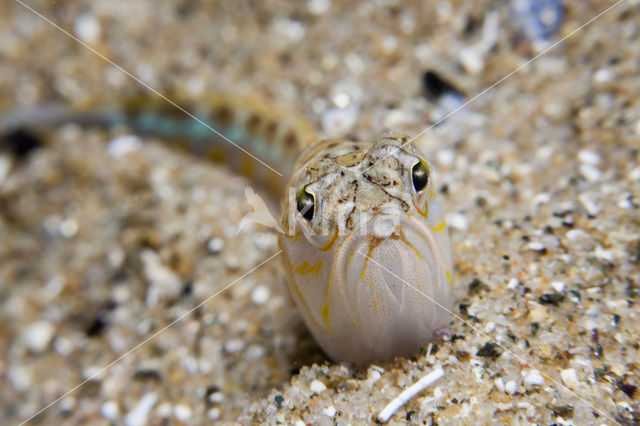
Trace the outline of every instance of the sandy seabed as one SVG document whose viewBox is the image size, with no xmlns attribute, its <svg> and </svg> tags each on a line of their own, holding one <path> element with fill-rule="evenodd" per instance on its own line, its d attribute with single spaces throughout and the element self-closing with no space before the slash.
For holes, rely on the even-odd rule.
<svg viewBox="0 0 640 426">
<path fill-rule="evenodd" d="M 445 205 L 454 251 L 454 282 L 461 293 L 449 334 L 413 357 L 357 370 L 328 361 L 304 328 L 288 293 L 276 258 L 239 279 L 278 250 L 275 235 L 258 227 L 237 232 L 242 217 L 250 211 L 243 198 L 247 180 L 228 168 L 171 150 L 158 137 L 137 139 L 124 150 L 113 147 L 123 131 L 66 125 L 47 132 L 44 147 L 22 154 L 0 151 L 0 321 L 1 423 L 21 423 L 64 394 L 61 399 L 31 420 L 41 424 L 201 424 L 216 420 L 223 423 L 369 424 L 396 395 L 434 369 L 442 366 L 445 376 L 399 409 L 389 423 L 432 424 L 635 424 L 639 423 L 640 172 L 640 2 L 625 0 L 581 30 L 570 34 L 615 2 L 595 1 L 546 2 L 547 13 L 522 15 L 508 2 L 361 2 L 313 0 L 307 2 L 97 1 L 24 3 L 163 94 L 180 93 L 197 104 L 211 92 L 249 93 L 307 116 L 322 136 L 349 135 L 364 140 L 390 127 L 416 134 L 468 100 L 474 101 L 416 140 L 437 170 L 436 185 Z M 124 97 L 146 91 L 140 84 L 20 4 L 11 0 L 0 4 L 0 111 L 56 103 L 117 106 Z M 423 82 L 428 70 L 452 86 L 444 94 Z M 568 39 L 503 80 L 507 75 L 567 35 Z M 195 311 L 167 329 L 163 328 L 204 301 Z M 474 98 L 499 80 L 500 85 Z"/>
</svg>

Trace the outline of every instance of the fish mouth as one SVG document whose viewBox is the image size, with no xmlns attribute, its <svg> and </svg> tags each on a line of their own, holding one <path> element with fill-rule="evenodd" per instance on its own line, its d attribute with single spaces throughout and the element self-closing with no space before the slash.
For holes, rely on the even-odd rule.
<svg viewBox="0 0 640 426">
<path fill-rule="evenodd" d="M 374 229 L 376 221 L 370 221 L 370 232 L 353 232 L 345 238 L 336 251 L 331 273 L 331 286 L 337 286 L 343 302 L 349 309 L 352 324 L 372 326 L 377 331 L 370 335 L 366 346 L 374 346 L 378 343 L 390 341 L 399 346 L 415 346 L 416 335 L 430 337 L 447 323 L 454 299 L 448 282 L 449 265 L 433 232 L 419 217 L 404 214 L 390 231 L 388 227 L 382 231 Z"/>
</svg>

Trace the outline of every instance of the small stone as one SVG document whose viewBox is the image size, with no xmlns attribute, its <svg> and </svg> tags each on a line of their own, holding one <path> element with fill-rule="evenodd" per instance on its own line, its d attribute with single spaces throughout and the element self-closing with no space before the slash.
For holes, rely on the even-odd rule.
<svg viewBox="0 0 640 426">
<path fill-rule="evenodd" d="M 326 390 L 327 389 L 325 384 L 319 380 L 318 381 L 317 379 L 312 381 L 310 385 L 310 389 L 311 391 L 316 393 L 320 393 Z"/>
<path fill-rule="evenodd" d="M 140 255 L 143 265 L 143 272 L 146 279 L 150 284 L 147 289 L 146 303 L 149 308 L 154 307 L 158 302 L 160 298 L 167 297 L 174 297 L 180 294 L 183 287 L 180 277 L 168 267 L 163 264 L 157 253 L 149 249 L 144 249 Z"/>
<path fill-rule="evenodd" d="M 72 218 L 69 218 L 62 221 L 59 226 L 59 231 L 62 236 L 69 239 L 76 235 L 78 228 L 78 224 L 76 220 Z"/>
<path fill-rule="evenodd" d="M 613 251 L 604 249 L 602 246 L 598 245 L 595 249 L 594 252 L 594 256 L 599 259 L 606 262 L 613 263 L 615 259 L 615 255 Z"/>
<path fill-rule="evenodd" d="M 441 398 L 443 393 L 440 387 L 436 387 L 433 392 L 433 397 L 436 401 L 437 400 Z"/>
<path fill-rule="evenodd" d="M 82 376 L 85 380 L 90 381 L 101 381 L 105 375 L 105 371 L 104 367 L 94 365 L 90 365 L 85 367 L 82 371 Z"/>
<path fill-rule="evenodd" d="M 623 392 L 630 398 L 633 398 L 635 393 L 637 390 L 637 386 L 629 383 L 625 383 L 621 381 L 618 381 L 617 387 Z"/>
<path fill-rule="evenodd" d="M 505 392 L 505 386 L 504 382 L 502 378 L 498 378 L 494 380 L 494 384 L 499 391 L 501 392 Z"/>
<path fill-rule="evenodd" d="M 115 138 L 108 143 L 107 150 L 108 154 L 115 158 L 119 158 L 131 152 L 138 150 L 142 144 L 142 142 L 140 138 L 134 135 L 124 135 Z"/>
<path fill-rule="evenodd" d="M 224 348 L 225 352 L 230 353 L 228 354 L 235 353 L 242 350 L 245 346 L 245 341 L 241 339 L 232 339 L 225 343 Z"/>
<path fill-rule="evenodd" d="M 56 275 L 49 280 L 48 280 L 42 290 L 42 295 L 43 301 L 50 301 L 56 298 L 64 288 L 66 284 L 66 280 L 60 275 Z"/>
<path fill-rule="evenodd" d="M 192 410 L 188 405 L 184 404 L 176 404 L 174 407 L 173 412 L 174 416 L 177 420 L 182 422 L 186 422 L 191 418 L 192 414 Z"/>
<path fill-rule="evenodd" d="M 371 364 L 370 367 L 371 369 L 376 371 L 380 373 L 380 374 L 384 374 L 385 373 L 385 369 L 377 365 L 373 364 Z"/>
<path fill-rule="evenodd" d="M 76 399 L 70 396 L 68 396 L 61 399 L 58 404 L 61 411 L 67 413 L 71 411 L 76 405 Z"/>
<path fill-rule="evenodd" d="M 518 402 L 516 405 L 518 408 L 527 409 L 531 408 L 533 406 L 530 403 L 526 402 Z"/>
<path fill-rule="evenodd" d="M 209 395 L 208 399 L 209 403 L 214 404 L 221 404 L 224 400 L 224 394 L 221 392 L 214 392 Z"/>
<path fill-rule="evenodd" d="M 284 397 L 280 394 L 276 394 L 274 398 L 274 402 L 276 406 L 276 407 L 281 408 L 283 407 Z"/>
<path fill-rule="evenodd" d="M 491 342 L 487 342 L 476 352 L 476 356 L 494 359 L 498 358 L 502 354 L 498 349 L 498 344 Z"/>
<path fill-rule="evenodd" d="M 310 13 L 314 15 L 321 15 L 326 13 L 329 9 L 331 5 L 331 0 L 309 0 L 307 3 L 307 7 Z"/>
<path fill-rule="evenodd" d="M 554 415 L 558 416 L 562 418 L 571 418 L 573 415 L 573 411 L 574 411 L 573 407 L 569 406 L 570 405 L 567 405 L 563 406 L 554 406 L 550 407 L 554 414 Z M 563 424 L 571 424 L 569 423 L 560 423 Z"/>
<path fill-rule="evenodd" d="M 564 301 L 565 297 L 563 294 L 559 293 L 546 293 L 539 297 L 539 302 L 543 304 L 548 304 L 557 305 Z"/>
<path fill-rule="evenodd" d="M 550 202 L 552 198 L 551 199 L 551 194 L 547 193 L 540 193 L 536 195 L 535 195 L 532 200 L 532 205 L 537 206 L 541 204 L 545 204 Z"/>
<path fill-rule="evenodd" d="M 63 356 L 68 356 L 73 352 L 74 346 L 71 340 L 65 337 L 57 337 L 53 342 L 52 346 L 54 350 L 59 354 Z"/>
<path fill-rule="evenodd" d="M 259 285 L 253 290 L 251 294 L 251 298 L 252 302 L 258 305 L 264 304 L 268 300 L 270 296 L 270 292 L 269 288 L 263 285 Z"/>
<path fill-rule="evenodd" d="M 351 101 L 351 100 L 350 96 L 346 93 L 342 92 L 338 92 L 332 95 L 332 101 L 336 107 L 342 109 L 346 108 L 350 105 Z"/>
<path fill-rule="evenodd" d="M 263 346 L 254 344 L 250 346 L 247 350 L 245 354 L 245 358 L 248 360 L 260 360 L 264 355 L 266 351 L 264 347 Z"/>
<path fill-rule="evenodd" d="M 487 323 L 485 327 L 485 333 L 490 333 L 495 330 L 496 327 L 496 323 L 492 321 L 491 321 Z"/>
<path fill-rule="evenodd" d="M 559 121 L 567 118 L 570 112 L 570 105 L 566 101 L 560 100 L 556 100 L 544 104 L 543 109 L 544 114 L 549 118 L 556 121 Z"/>
<path fill-rule="evenodd" d="M 116 269 L 120 268 L 123 264 L 126 258 L 125 252 L 119 247 L 115 247 L 109 251 L 107 255 L 107 259 L 111 268 Z"/>
<path fill-rule="evenodd" d="M 371 369 L 370 368 L 367 379 L 363 383 L 366 388 L 370 389 L 372 388 L 374 383 L 378 381 L 381 377 L 381 375 L 378 371 Z"/>
<path fill-rule="evenodd" d="M 590 234 L 583 230 L 579 229 L 575 229 L 567 232 L 566 236 L 568 240 L 574 243 L 582 243 L 582 244 L 591 242 L 592 238 Z"/>
<path fill-rule="evenodd" d="M 468 228 L 468 221 L 466 217 L 462 214 L 458 213 L 451 213 L 446 216 L 447 227 L 448 226 L 457 230 L 462 231 L 466 231 Z"/>
<path fill-rule="evenodd" d="M 543 306 L 534 302 L 530 302 L 530 309 L 528 317 L 531 321 L 536 322 L 540 322 L 548 318 L 548 314 L 547 309 Z"/>
<path fill-rule="evenodd" d="M 211 408 L 207 413 L 208 419 L 214 421 L 220 418 L 221 414 L 221 410 L 218 408 Z"/>
<path fill-rule="evenodd" d="M 289 19 L 280 19 L 275 21 L 274 26 L 276 31 L 287 38 L 292 41 L 299 41 L 305 36 L 306 30 L 304 26 L 300 21 Z"/>
<path fill-rule="evenodd" d="M 332 406 L 329 406 L 323 410 L 324 414 L 325 414 L 330 417 L 334 417 L 336 413 L 336 409 Z"/>
<path fill-rule="evenodd" d="M 383 36 L 381 42 L 381 46 L 384 53 L 389 54 L 393 53 L 396 49 L 398 44 L 398 42 L 397 38 L 390 34 L 386 34 L 388 35 Z"/>
<path fill-rule="evenodd" d="M 578 158 L 581 162 L 593 165 L 598 165 L 601 161 L 601 156 L 597 153 L 592 151 L 586 150 L 580 150 L 578 154 Z"/>
<path fill-rule="evenodd" d="M 540 386 L 544 384 L 544 379 L 540 373 L 540 372 L 534 369 L 531 369 L 525 376 L 524 381 L 525 385 L 529 387 L 532 386 Z"/>
<path fill-rule="evenodd" d="M 561 371 L 561 378 L 563 383 L 568 387 L 574 391 L 579 385 L 579 381 L 577 375 L 576 370 L 571 368 L 572 369 L 565 369 Z"/>
<path fill-rule="evenodd" d="M 33 323 L 26 328 L 23 333 L 23 337 L 28 348 L 34 353 L 38 354 L 44 352 L 48 346 L 54 334 L 55 330 L 51 323 L 43 320 Z"/>
<path fill-rule="evenodd" d="M 33 383 L 33 371 L 29 368 L 19 365 L 15 365 L 13 368 L 8 370 L 6 374 L 11 384 L 16 391 L 20 392 L 24 392 L 30 388 Z"/>
<path fill-rule="evenodd" d="M 225 256 L 223 261 L 225 266 L 228 268 L 233 271 L 237 270 L 241 266 L 240 259 L 234 255 L 229 255 Z"/>
<path fill-rule="evenodd" d="M 588 215 L 593 217 L 597 216 L 600 211 L 599 207 L 591 197 L 591 196 L 585 193 L 583 193 L 578 196 L 578 199 L 586 211 Z"/>
<path fill-rule="evenodd" d="M 630 209 L 634 207 L 634 205 L 630 198 L 630 196 L 625 196 L 618 201 L 617 206 L 622 209 Z"/>
<path fill-rule="evenodd" d="M 592 182 L 596 182 L 600 179 L 602 175 L 602 171 L 593 165 L 588 163 L 584 163 L 580 165 L 579 170 L 581 174 L 587 181 Z"/>
<path fill-rule="evenodd" d="M 553 287 L 556 292 L 561 293 L 565 290 L 565 283 L 564 283 L 560 281 L 555 281 L 551 283 L 552 289 Z"/>
<path fill-rule="evenodd" d="M 363 59 L 361 55 L 355 52 L 350 52 L 345 56 L 344 61 L 347 67 L 351 73 L 355 75 L 359 75 L 363 73 L 367 68 L 367 63 Z"/>
<path fill-rule="evenodd" d="M 173 411 L 173 407 L 171 403 L 167 402 L 161 402 L 163 403 L 159 404 L 155 411 L 157 416 L 162 419 L 168 419 L 171 415 Z"/>
<path fill-rule="evenodd" d="M 323 131 L 328 138 L 336 138 L 343 137 L 351 131 L 357 122 L 359 115 L 359 109 L 355 106 L 351 106 L 346 108 L 334 108 L 326 110 L 322 115 L 321 122 Z"/>
<path fill-rule="evenodd" d="M 216 237 L 211 239 L 210 239 L 207 244 L 207 248 L 211 254 L 217 254 L 219 253 L 223 250 L 224 246 L 224 240 L 220 238 Z"/>
<path fill-rule="evenodd" d="M 507 286 L 508 289 L 513 290 L 517 288 L 520 283 L 520 281 L 516 278 L 511 278 L 508 283 Z"/>
<path fill-rule="evenodd" d="M 545 245 L 540 242 L 534 241 L 530 242 L 529 242 L 526 247 L 530 250 L 541 252 L 545 252 L 547 250 L 546 249 Z"/>
<path fill-rule="evenodd" d="M 91 44 L 96 43 L 99 39 L 101 31 L 100 23 L 97 18 L 93 15 L 86 13 L 81 15 L 75 20 L 74 24 L 74 28 L 75 32 L 79 39 L 86 43 Z"/>
<path fill-rule="evenodd" d="M 603 68 L 598 70 L 594 73 L 593 78 L 594 83 L 601 84 L 612 82 L 615 78 L 615 74 L 611 69 L 605 68 Z"/>
<path fill-rule="evenodd" d="M 521 0 L 510 3 L 513 13 L 512 18 L 521 32 L 533 45 L 536 50 L 540 51 L 550 45 L 549 38 L 560 28 L 564 21 L 565 14 L 565 10 L 561 1 L 547 1 Z"/>
<path fill-rule="evenodd" d="M 511 380 L 505 384 L 505 385 L 504 389 L 507 394 L 511 394 L 512 395 L 516 394 L 517 390 L 517 385 L 515 381 Z"/>
<path fill-rule="evenodd" d="M 104 417 L 109 420 L 116 420 L 119 415 L 119 408 L 117 402 L 111 400 L 102 404 L 100 411 L 103 416 Z"/>
<path fill-rule="evenodd" d="M 478 49 L 472 46 L 461 48 L 458 58 L 465 70 L 469 74 L 476 74 L 480 72 L 484 67 L 485 63 L 484 58 L 482 52 Z"/>
<path fill-rule="evenodd" d="M 530 324 L 531 328 L 531 333 L 532 335 L 536 335 L 539 329 L 539 323 L 535 322 L 534 322 Z"/>
<path fill-rule="evenodd" d="M 455 159 L 455 153 L 453 150 L 447 149 L 442 149 L 444 150 L 439 150 L 436 154 L 436 159 L 441 166 L 446 167 L 448 168 L 453 166 Z"/>
<path fill-rule="evenodd" d="M 401 109 L 392 109 L 386 113 L 383 121 L 385 128 L 400 128 L 406 125 L 411 122 L 411 116 Z"/>
<path fill-rule="evenodd" d="M 270 252 L 278 247 L 278 238 L 276 234 L 272 232 L 259 232 L 261 233 L 256 233 L 253 239 L 256 248 L 263 251 L 268 251 Z"/>
</svg>

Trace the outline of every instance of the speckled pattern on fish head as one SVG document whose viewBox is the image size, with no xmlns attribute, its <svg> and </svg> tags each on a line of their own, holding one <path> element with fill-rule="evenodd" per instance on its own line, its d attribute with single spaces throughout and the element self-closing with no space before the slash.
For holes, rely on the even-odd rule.
<svg viewBox="0 0 640 426">
<path fill-rule="evenodd" d="M 373 143 L 361 143 L 344 140 L 323 141 L 307 149 L 298 160 L 284 203 L 282 224 L 286 234 L 281 237 L 291 291 L 306 324 L 331 359 L 362 365 L 375 360 L 384 360 L 403 355 L 413 355 L 447 324 L 449 316 L 443 307 L 450 310 L 453 303 L 451 284 L 451 251 L 449 238 L 427 160 L 409 140 L 407 134 L 384 134 Z"/>
</svg>

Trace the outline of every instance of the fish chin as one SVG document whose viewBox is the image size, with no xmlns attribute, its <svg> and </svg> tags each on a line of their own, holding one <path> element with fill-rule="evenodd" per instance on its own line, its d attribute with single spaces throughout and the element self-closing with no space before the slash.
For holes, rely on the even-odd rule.
<svg viewBox="0 0 640 426">
<path fill-rule="evenodd" d="M 419 219 L 407 217 L 390 237 L 382 239 L 371 235 L 359 237 L 353 235 L 346 238 L 336 253 L 332 271 L 332 288 L 339 287 L 343 300 L 351 314 L 351 322 L 358 331 L 349 336 L 349 346 L 354 346 L 361 355 L 355 357 L 358 364 L 361 358 L 387 359 L 394 355 L 413 355 L 449 322 L 453 301 L 453 297 L 447 277 L 449 268 L 439 246 L 438 241 Z"/>
</svg>

